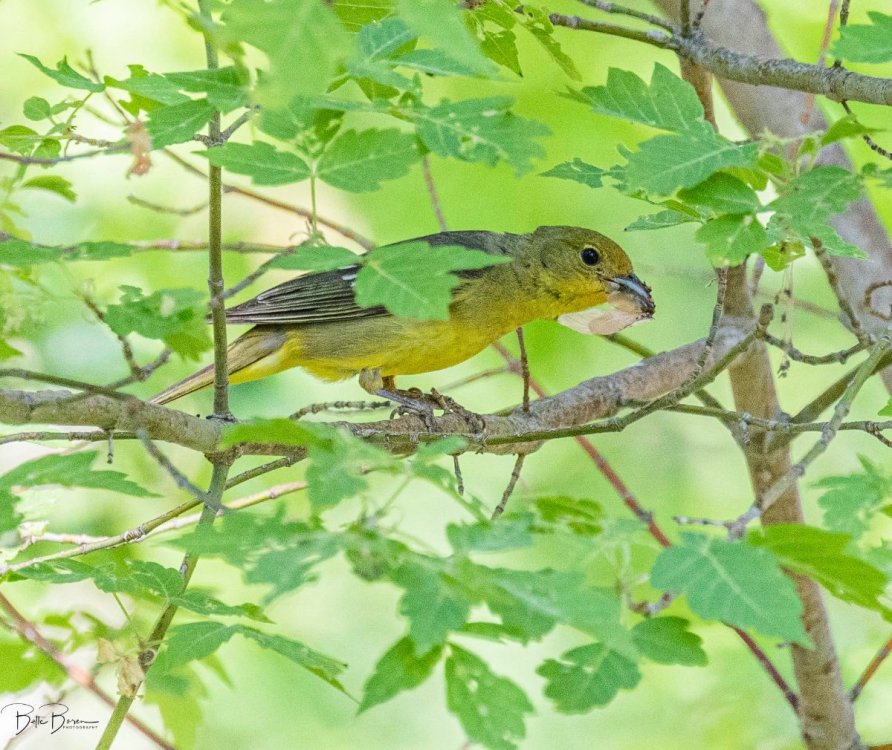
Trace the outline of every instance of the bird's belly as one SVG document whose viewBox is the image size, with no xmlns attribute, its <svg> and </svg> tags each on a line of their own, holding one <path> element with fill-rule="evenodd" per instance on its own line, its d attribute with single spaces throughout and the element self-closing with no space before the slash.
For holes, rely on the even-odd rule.
<svg viewBox="0 0 892 750">
<path fill-rule="evenodd" d="M 330 324 L 323 335 L 316 335 L 317 331 L 297 331 L 288 337 L 286 347 L 299 349 L 293 358 L 309 372 L 324 379 L 335 380 L 354 376 L 364 369 L 378 368 L 384 377 L 429 372 L 449 367 L 470 358 L 499 336 L 498 332 L 487 331 L 477 327 L 458 326 L 448 321 L 419 321 L 382 317 L 353 322 Z"/>
</svg>

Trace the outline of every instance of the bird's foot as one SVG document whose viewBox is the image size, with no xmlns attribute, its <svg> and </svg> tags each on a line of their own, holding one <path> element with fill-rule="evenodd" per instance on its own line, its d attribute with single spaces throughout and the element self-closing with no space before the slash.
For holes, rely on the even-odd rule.
<svg viewBox="0 0 892 750">
<path fill-rule="evenodd" d="M 391 419 L 395 416 L 410 415 L 420 418 L 429 432 L 433 432 L 435 427 L 433 411 L 436 404 L 429 397 L 418 389 L 391 389 L 381 388 L 375 394 L 396 403 L 398 407 L 391 413 Z"/>
<path fill-rule="evenodd" d="M 469 410 L 450 397 L 439 393 L 435 388 L 431 388 L 430 396 L 445 413 L 452 413 L 461 417 L 467 424 L 470 431 L 474 434 L 484 434 L 486 429 L 486 423 L 483 417 L 479 414 Z"/>
</svg>

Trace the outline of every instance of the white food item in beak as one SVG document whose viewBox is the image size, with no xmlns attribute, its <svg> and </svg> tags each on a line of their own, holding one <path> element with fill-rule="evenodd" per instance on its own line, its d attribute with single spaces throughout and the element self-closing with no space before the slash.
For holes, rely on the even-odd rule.
<svg viewBox="0 0 892 750">
<path fill-rule="evenodd" d="M 575 312 L 562 315 L 557 318 L 558 322 L 566 327 L 581 333 L 605 335 L 616 333 L 642 320 L 650 320 L 652 316 L 641 309 L 640 301 L 629 294 L 622 291 L 616 291 L 609 295 L 607 305 L 602 305 Z"/>
</svg>

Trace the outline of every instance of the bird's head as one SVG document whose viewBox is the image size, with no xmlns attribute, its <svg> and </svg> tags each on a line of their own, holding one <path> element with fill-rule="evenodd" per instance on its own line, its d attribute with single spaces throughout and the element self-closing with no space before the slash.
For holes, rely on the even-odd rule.
<svg viewBox="0 0 892 750">
<path fill-rule="evenodd" d="M 652 317 L 655 307 L 649 287 L 634 274 L 629 257 L 619 245 L 599 232 L 585 228 L 566 226 L 548 226 L 539 228 L 531 234 L 525 262 L 540 265 L 543 291 L 555 297 L 555 304 L 561 308 L 558 314 L 571 313 L 611 301 L 637 310 L 639 319 Z"/>
</svg>

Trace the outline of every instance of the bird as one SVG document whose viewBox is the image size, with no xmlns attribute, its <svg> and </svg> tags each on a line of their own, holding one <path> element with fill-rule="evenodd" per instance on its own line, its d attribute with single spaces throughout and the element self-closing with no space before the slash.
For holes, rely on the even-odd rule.
<svg viewBox="0 0 892 750">
<path fill-rule="evenodd" d="M 424 320 L 392 315 L 384 306 L 362 307 L 355 301 L 354 286 L 360 263 L 333 270 L 299 275 L 225 311 L 227 323 L 255 325 L 231 343 L 226 351 L 229 382 L 235 384 L 256 380 L 298 366 L 320 379 L 334 381 L 359 376 L 359 384 L 368 392 L 405 405 L 417 404 L 419 391 L 397 389 L 395 377 L 435 371 L 463 362 L 511 331 L 536 319 L 557 319 L 573 329 L 604 334 L 653 316 L 655 307 L 650 288 L 634 274 L 629 256 L 617 243 L 595 230 L 571 226 L 544 226 L 525 234 L 478 230 L 446 231 L 403 242 L 424 244 L 433 251 L 442 246 L 459 246 L 506 258 L 506 262 L 476 270 L 456 271 L 460 281 L 453 291 L 447 320 Z M 175 383 L 151 399 L 152 404 L 165 404 L 214 383 L 212 364 Z M 618 308 L 612 317 L 596 307 L 610 301 Z"/>
</svg>

